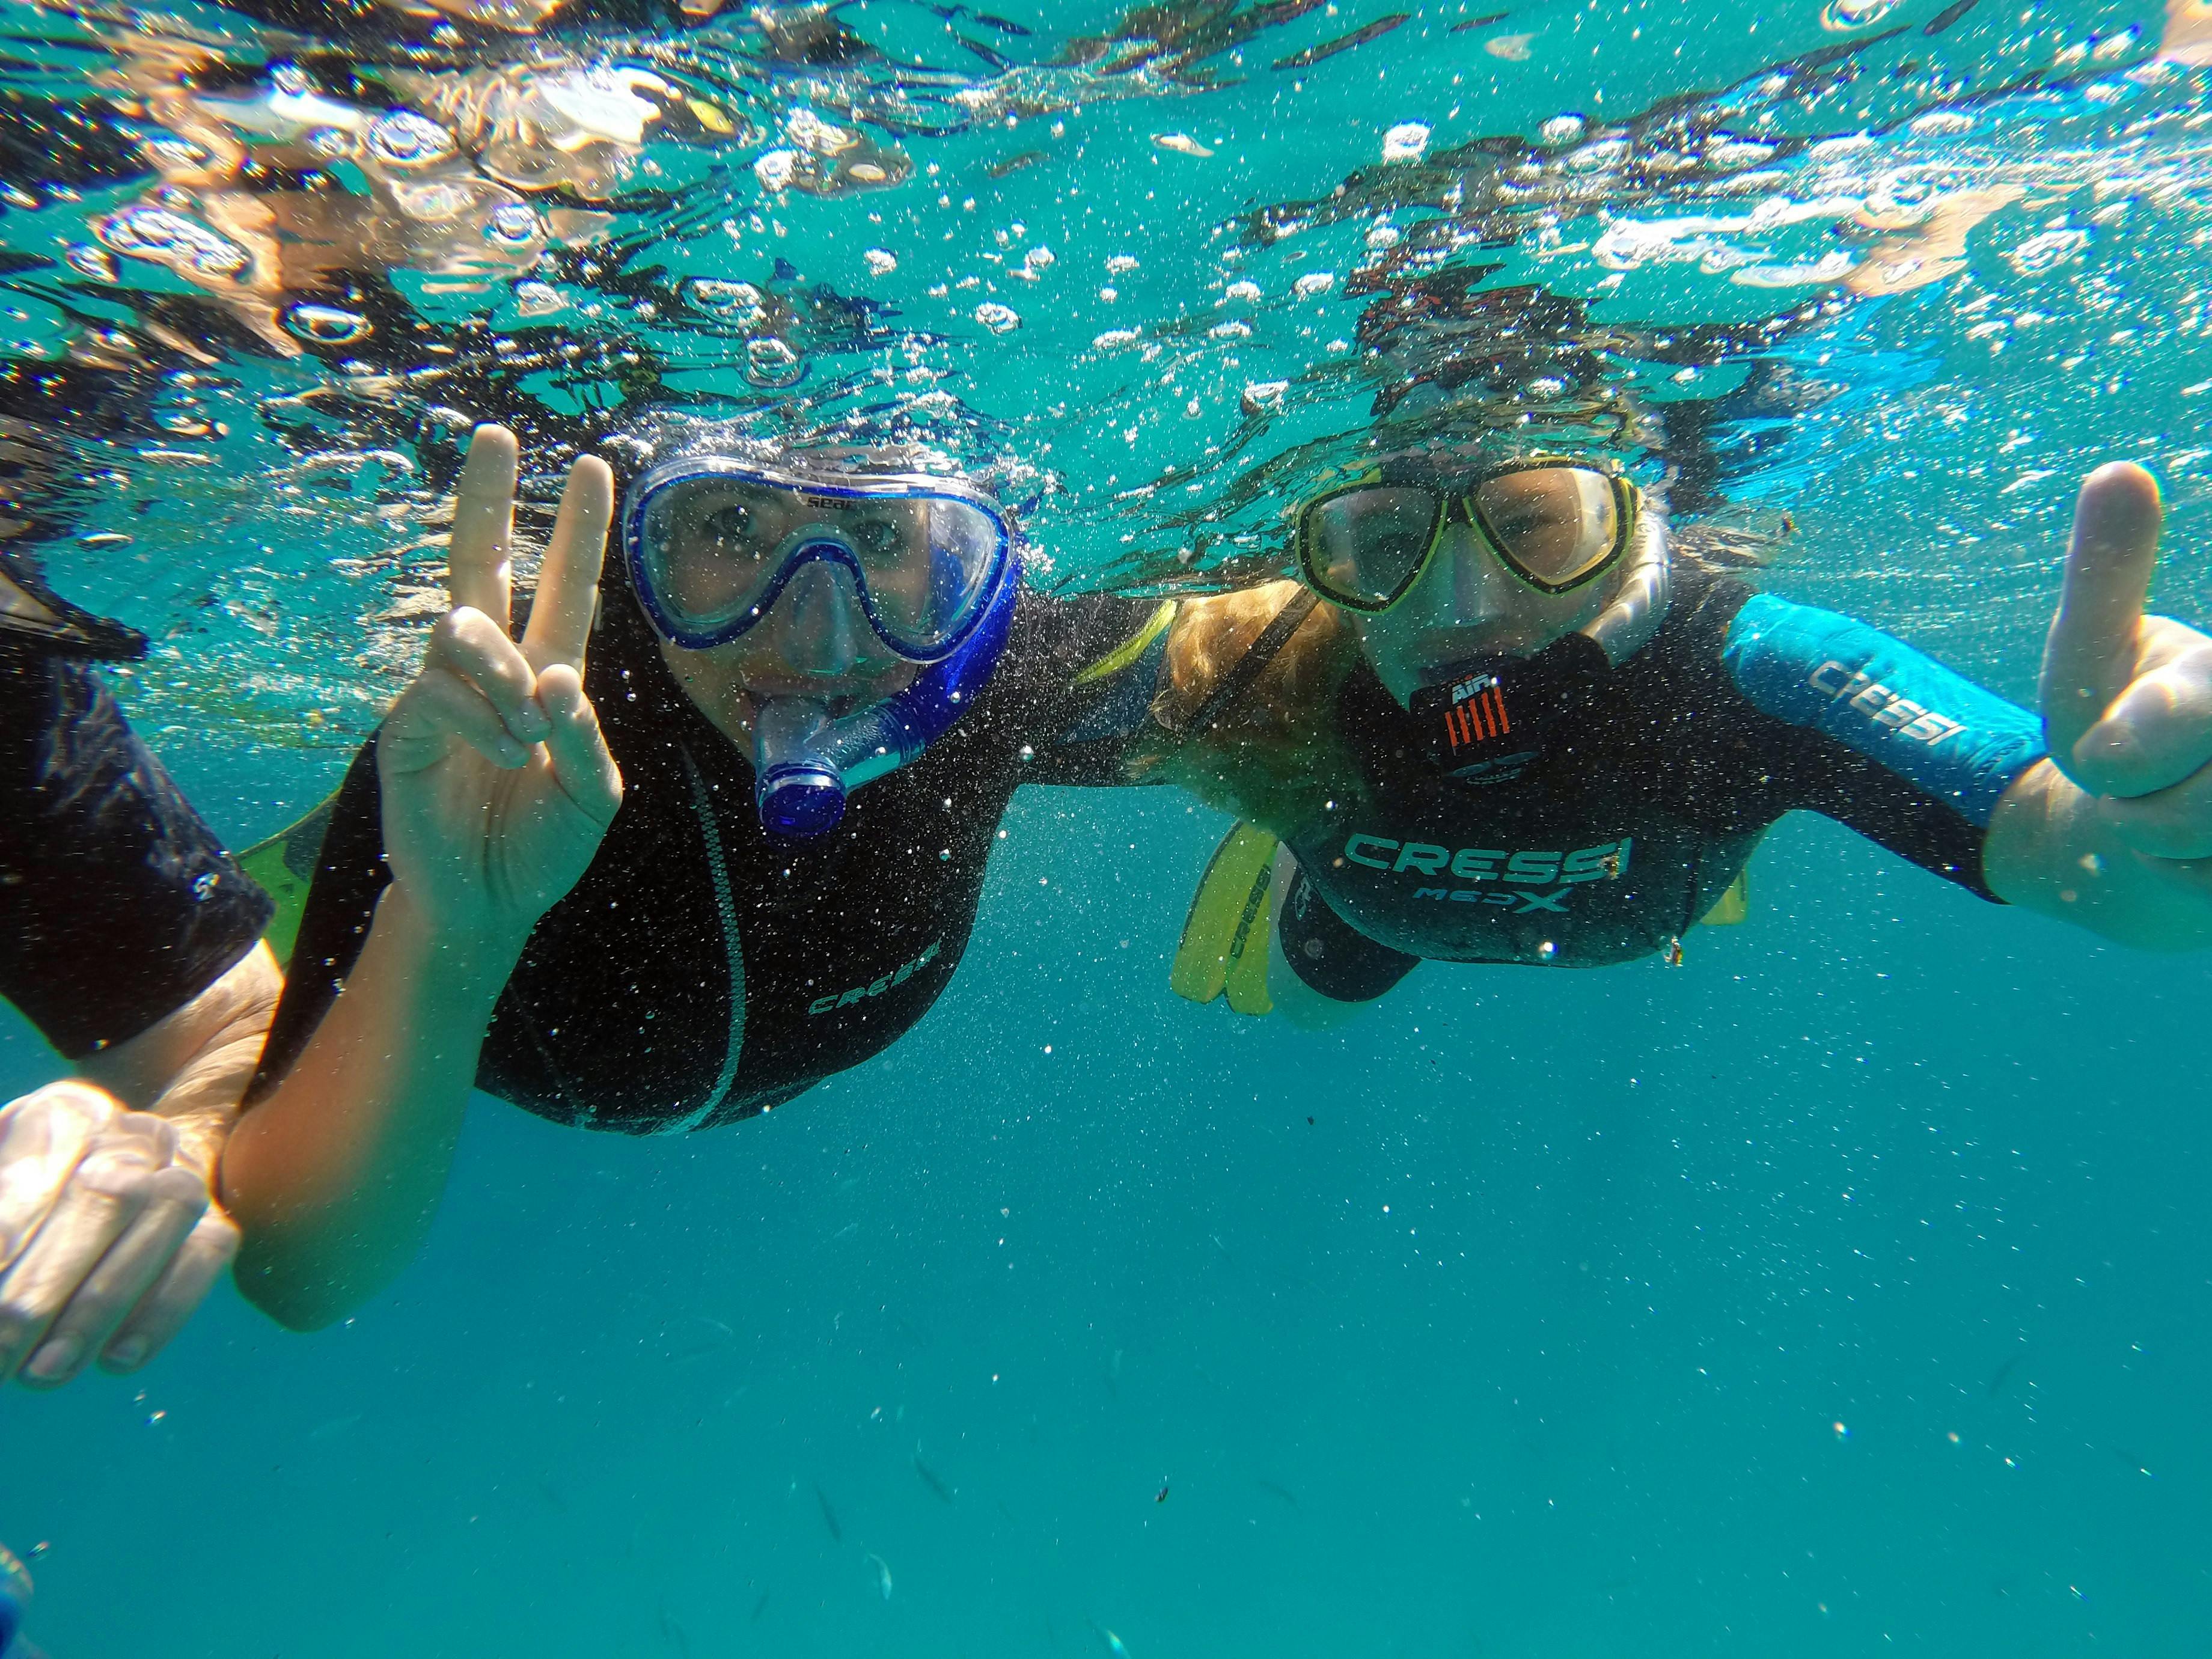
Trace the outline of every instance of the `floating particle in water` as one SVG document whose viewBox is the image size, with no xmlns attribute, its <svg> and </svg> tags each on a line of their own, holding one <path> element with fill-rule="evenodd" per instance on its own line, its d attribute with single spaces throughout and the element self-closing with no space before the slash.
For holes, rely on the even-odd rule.
<svg viewBox="0 0 2212 1659">
<path fill-rule="evenodd" d="M 1832 32 L 1847 32 L 1871 27 L 1881 21 L 1897 5 L 1899 0 L 1829 0 L 1820 16 L 1822 27 Z"/>
<path fill-rule="evenodd" d="M 67 248 L 64 256 L 65 262 L 81 275 L 102 282 L 113 283 L 118 280 L 118 270 L 112 257 L 106 250 L 92 244 L 78 244 Z"/>
<path fill-rule="evenodd" d="M 1091 343 L 1094 349 L 1102 350 L 1121 349 L 1137 343 L 1141 337 L 1140 331 L 1131 329 L 1117 329 L 1104 331 L 1096 336 Z"/>
<path fill-rule="evenodd" d="M 1214 150 L 1195 138 L 1180 132 L 1153 135 L 1153 143 L 1160 149 L 1198 158 L 1207 158 L 1214 155 Z"/>
<path fill-rule="evenodd" d="M 1225 291 L 1225 299 L 1255 304 L 1262 298 L 1262 290 L 1257 283 L 1248 279 L 1243 279 L 1230 285 Z"/>
<path fill-rule="evenodd" d="M 537 240 L 540 228 L 537 213 L 527 205 L 518 203 L 506 203 L 495 207 L 488 217 L 484 233 L 487 239 L 519 246 L 526 245 Z"/>
<path fill-rule="evenodd" d="M 288 330 L 299 337 L 318 344 L 335 345 L 346 344 L 367 337 L 373 330 L 369 320 L 360 313 L 336 307 L 304 302 L 292 307 L 284 313 L 283 321 Z"/>
<path fill-rule="evenodd" d="M 513 290 L 518 310 L 523 317 L 538 317 L 552 314 L 566 308 L 568 301 L 556 289 L 545 283 L 532 280 L 519 283 Z"/>
<path fill-rule="evenodd" d="M 1255 416 L 1264 413 L 1279 411 L 1289 386 L 1288 380 L 1278 380 L 1249 383 L 1243 390 L 1239 404 L 1244 413 Z"/>
<path fill-rule="evenodd" d="M 870 1553 L 866 1558 L 874 1565 L 877 1571 L 878 1583 L 882 1599 L 888 1602 L 893 1593 L 893 1582 L 889 1568 L 881 1557 Z"/>
<path fill-rule="evenodd" d="M 1308 273 L 1297 278 L 1293 285 L 1293 292 L 1298 298 L 1310 298 L 1328 292 L 1335 284 L 1336 277 L 1334 272 L 1321 271 Z"/>
<path fill-rule="evenodd" d="M 1570 112 L 1556 116 L 1543 123 L 1539 133 L 1540 142 L 1548 148 L 1559 148 L 1578 143 L 1584 135 L 1586 125 L 1585 118 L 1578 114 Z"/>
<path fill-rule="evenodd" d="M 804 357 L 789 344 L 779 337 L 771 337 L 748 341 L 746 376 L 753 384 L 771 388 L 781 388 L 795 384 L 804 374 Z"/>
<path fill-rule="evenodd" d="M 1134 256 L 1125 254 L 1117 254 L 1109 257 L 1105 262 L 1105 268 L 1109 275 L 1122 275 L 1138 269 L 1139 262 Z"/>
<path fill-rule="evenodd" d="M 234 276 L 252 263 L 248 252 L 206 226 L 168 209 L 137 204 L 96 221 L 92 228 L 101 243 L 114 252 L 211 276 Z"/>
<path fill-rule="evenodd" d="M 1111 303 L 1118 300 L 1118 289 L 1110 285 L 1103 286 L 1098 290 L 1098 296 L 1102 301 Z"/>
<path fill-rule="evenodd" d="M 1424 155 L 1432 131 L 1429 125 L 1422 122 L 1408 122 L 1393 125 L 1385 134 L 1382 149 L 1382 160 L 1387 162 L 1418 161 Z"/>
<path fill-rule="evenodd" d="M 765 319 L 767 309 L 766 298 L 759 289 L 750 283 L 700 278 L 690 283 L 690 293 L 693 301 L 705 309 L 748 329 L 757 325 Z"/>
<path fill-rule="evenodd" d="M 442 162 L 456 154 L 457 146 L 452 133 L 441 125 L 408 109 L 393 109 L 374 121 L 363 137 L 363 148 L 371 157 L 390 167 L 418 167 Z"/>
<path fill-rule="evenodd" d="M 1369 230 L 1364 239 L 1365 245 L 1370 250 L 1380 252 L 1395 246 L 1401 239 L 1401 234 L 1395 226 L 1386 223 L 1376 225 Z"/>
<path fill-rule="evenodd" d="M 996 301 L 986 301 L 976 307 L 973 314 L 975 320 L 995 334 L 1006 333 L 1018 327 L 1021 321 L 1019 315 L 1010 307 Z"/>
<path fill-rule="evenodd" d="M 1832 1431 L 1835 1437 L 1839 1440 L 1848 1438 L 1850 1431 L 1844 1422 L 1838 1420 L 1832 1424 Z"/>
<path fill-rule="evenodd" d="M 878 247 L 867 249 L 863 256 L 870 272 L 878 276 L 886 276 L 896 270 L 898 263 L 896 256 L 887 250 Z"/>
<path fill-rule="evenodd" d="M 1024 258 L 1024 265 L 1034 271 L 1040 271 L 1051 266 L 1056 262 L 1056 256 L 1049 246 L 1040 245 L 1026 250 Z"/>
<path fill-rule="evenodd" d="M 1248 324 L 1234 319 L 1215 325 L 1208 330 L 1209 337 L 1219 339 L 1249 337 L 1253 331 Z"/>
<path fill-rule="evenodd" d="M 1483 42 L 1485 51 L 1491 55 L 1505 61 L 1518 63 L 1528 62 L 1530 58 L 1529 45 L 1534 37 L 1530 32 L 1494 37 Z"/>
</svg>

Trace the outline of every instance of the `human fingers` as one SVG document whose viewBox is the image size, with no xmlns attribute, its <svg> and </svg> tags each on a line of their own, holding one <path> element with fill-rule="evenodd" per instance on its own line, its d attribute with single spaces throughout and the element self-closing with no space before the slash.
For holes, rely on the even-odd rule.
<svg viewBox="0 0 2212 1659">
<path fill-rule="evenodd" d="M 606 744 L 594 709 L 572 666 L 561 663 L 547 669 L 539 678 L 539 699 L 552 728 L 545 744 L 556 780 L 564 793 L 592 822 L 603 826 L 613 820 L 624 789 L 620 771 Z"/>
<path fill-rule="evenodd" d="M 455 515 L 449 541 L 447 587 L 454 607 L 471 607 L 495 619 L 503 629 L 509 617 L 509 563 L 513 504 L 519 470 L 519 446 L 513 433 L 501 425 L 487 424 L 476 428 L 456 488 Z"/>
<path fill-rule="evenodd" d="M 174 1164 L 151 1173 L 144 1181 L 145 1200 L 125 1229 L 84 1275 L 24 1364 L 19 1380 L 32 1388 L 57 1388 L 73 1379 L 106 1344 L 176 1255 L 210 1206 L 210 1192 L 204 1177 L 193 1169 Z"/>
<path fill-rule="evenodd" d="M 451 611 L 434 628 L 424 653 L 424 670 L 443 670 L 471 687 L 489 704 L 510 734 L 526 744 L 543 741 L 547 730 L 544 716 L 533 700 L 536 675 L 522 651 L 492 617 L 471 607 Z"/>
<path fill-rule="evenodd" d="M 106 1125 L 70 1175 L 69 1182 L 34 1237 L 0 1280 L 0 1383 L 12 1376 L 111 1247 L 126 1231 L 153 1195 L 152 1176 L 169 1164 L 174 1151 L 174 1133 L 164 1121 L 147 1114 L 128 1112 Z"/>
<path fill-rule="evenodd" d="M 613 477 L 606 464 L 595 456 L 583 456 L 571 466 L 544 562 L 522 650 L 532 667 L 541 670 L 558 661 L 581 669 L 599 594 L 599 583 L 613 508 Z"/>
<path fill-rule="evenodd" d="M 2101 466 L 2086 480 L 2079 494 L 2061 599 L 2046 640 L 2039 699 L 2052 760 L 2069 778 L 2096 793 L 2076 774 L 2075 745 L 2135 677 L 2143 605 L 2156 557 L 2161 513 L 2156 483 L 2147 471 L 2128 462 Z"/>
<path fill-rule="evenodd" d="M 376 738 L 380 773 L 398 777 L 420 771 L 447 757 L 449 738 L 458 738 L 496 766 L 511 770 L 527 763 L 531 747 L 514 737 L 492 706 L 468 683 L 441 669 L 420 674 L 387 717 Z"/>
<path fill-rule="evenodd" d="M 72 1079 L 51 1085 L 0 1108 L 0 1270 L 4 1270 L 21 1254 L 46 1218 L 99 1129 L 123 1109 L 105 1091 Z"/>
<path fill-rule="evenodd" d="M 2137 676 L 2116 696 L 2101 718 L 2078 738 L 2073 746 L 2075 781 L 2100 795 L 2136 797 L 2152 794 L 2186 780 L 2212 759 L 2212 641 L 2168 618 L 2145 619 Z"/>
<path fill-rule="evenodd" d="M 210 1205 L 191 1230 L 158 1280 L 141 1298 L 100 1352 L 100 1368 L 116 1375 L 136 1370 L 164 1348 L 188 1321 L 236 1256 L 241 1237 L 238 1224 L 221 1209 Z"/>
</svg>

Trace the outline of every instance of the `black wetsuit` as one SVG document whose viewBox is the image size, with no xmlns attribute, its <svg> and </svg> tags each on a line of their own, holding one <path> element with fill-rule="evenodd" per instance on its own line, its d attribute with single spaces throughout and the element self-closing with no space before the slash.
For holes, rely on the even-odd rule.
<svg viewBox="0 0 2212 1659">
<path fill-rule="evenodd" d="M 205 990 L 255 946 L 270 917 L 269 898 L 233 861 L 125 719 L 100 676 L 86 663 L 18 640 L 0 639 L 0 994 L 26 1015 L 62 1055 L 75 1060 L 139 1034 Z"/>
<path fill-rule="evenodd" d="M 628 597 L 611 593 L 588 659 L 587 687 L 626 784 L 623 805 L 585 875 L 538 923 L 497 1006 L 482 1050 L 477 1081 L 485 1091 L 557 1121 L 647 1133 L 722 1124 L 776 1105 L 881 1050 L 919 1020 L 949 983 L 969 936 L 996 829 L 1018 784 L 1116 782 L 1126 717 L 1094 718 L 1150 686 L 1149 664 L 1077 686 L 1079 672 L 1139 629 L 1154 606 L 1101 596 L 1066 602 L 1024 592 L 999 667 L 983 694 L 918 761 L 854 791 L 839 828 L 816 842 L 776 842 L 757 822 L 750 761 L 684 696 Z M 264 1069 L 265 1081 L 295 1060 L 358 955 L 388 872 L 384 863 L 373 742 L 354 761 L 325 836 Z"/>
<path fill-rule="evenodd" d="M 1990 812 L 2004 789 L 2044 752 L 2038 720 L 1857 620 L 1758 594 L 1735 580 L 1682 571 L 1662 627 L 1627 662 L 1595 679 L 1546 732 L 1536 758 L 1508 781 L 1474 783 L 1448 779 L 1427 760 L 1427 729 L 1398 708 L 1364 664 L 1343 687 L 1337 714 L 1365 774 L 1366 800 L 1289 844 L 1301 866 L 1279 923 L 1286 960 L 1313 988 L 1340 1001 L 1378 997 L 1422 959 L 1586 967 L 1668 951 L 1724 895 L 1769 825 L 1790 810 L 1814 810 L 1986 898 L 1980 853 Z"/>
</svg>

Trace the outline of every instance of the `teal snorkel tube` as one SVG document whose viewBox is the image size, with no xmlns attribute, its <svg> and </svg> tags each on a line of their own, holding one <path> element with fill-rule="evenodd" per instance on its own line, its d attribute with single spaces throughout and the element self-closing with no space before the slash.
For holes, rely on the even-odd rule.
<svg viewBox="0 0 2212 1659">
<path fill-rule="evenodd" d="M 850 791 L 912 762 L 949 729 L 988 681 L 1005 647 L 1021 585 L 1020 559 L 1009 549 L 995 585 L 972 632 L 950 656 L 925 666 L 913 684 L 887 700 L 834 720 L 818 700 L 780 697 L 766 702 L 757 717 L 755 733 L 756 805 L 761 825 L 771 834 L 795 840 L 817 839 L 841 822 Z"/>
</svg>

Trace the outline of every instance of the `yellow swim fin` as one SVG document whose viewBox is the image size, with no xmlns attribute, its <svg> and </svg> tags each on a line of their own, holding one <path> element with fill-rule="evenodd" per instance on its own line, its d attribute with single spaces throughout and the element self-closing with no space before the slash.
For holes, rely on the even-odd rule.
<svg viewBox="0 0 2212 1659">
<path fill-rule="evenodd" d="M 264 935 L 281 965 L 289 965 L 324 837 L 337 799 L 335 792 L 299 820 L 235 856 L 239 866 L 270 895 L 276 908 Z"/>
<path fill-rule="evenodd" d="M 1227 993 L 1231 1007 L 1242 1014 L 1263 1015 L 1273 1011 L 1267 988 L 1267 946 L 1275 836 L 1242 822 L 1231 830 L 1212 857 L 1191 904 L 1170 975 L 1170 987 L 1179 996 L 1206 1004 Z"/>
<path fill-rule="evenodd" d="M 1707 927 L 1733 925 L 1743 922 L 1748 915 L 1747 866 L 1737 876 L 1708 912 L 1701 918 L 1699 925 Z"/>
</svg>

